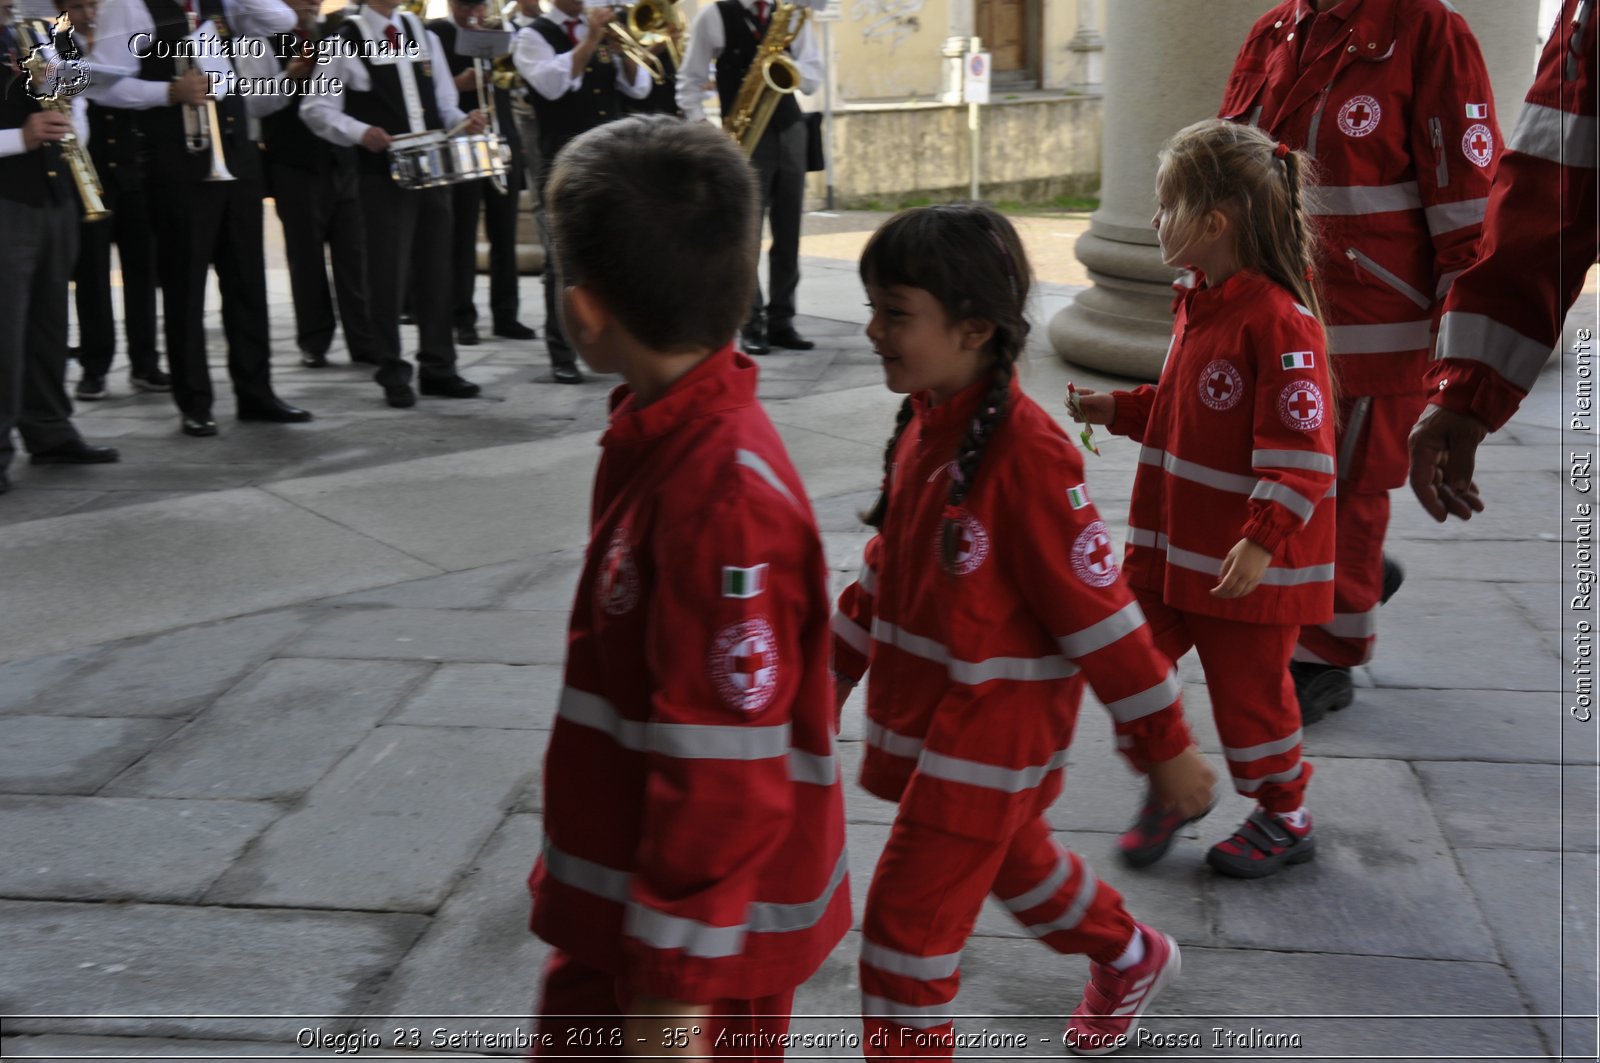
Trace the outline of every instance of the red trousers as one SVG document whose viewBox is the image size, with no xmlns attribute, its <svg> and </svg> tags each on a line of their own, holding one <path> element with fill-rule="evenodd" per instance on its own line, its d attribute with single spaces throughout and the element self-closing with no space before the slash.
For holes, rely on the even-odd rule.
<svg viewBox="0 0 1600 1063">
<path fill-rule="evenodd" d="M 1216 724 L 1235 789 L 1273 812 L 1290 812 L 1300 808 L 1313 767 L 1301 758 L 1301 725 L 1299 705 L 1287 667 L 1299 629 L 1296 625 L 1268 625 L 1227 620 L 1174 610 L 1146 591 L 1137 591 L 1137 597 L 1157 647 L 1174 662 L 1193 646 L 1204 669 Z"/>
<path fill-rule="evenodd" d="M 554 1059 L 566 1056 L 621 1060 L 626 1054 L 621 1032 L 627 1000 L 613 976 L 574 961 L 570 956 L 556 949 L 547 964 L 538 1012 L 538 1032 L 541 1042 L 547 1034 L 554 1043 L 536 1046 L 532 1057 Z M 702 1042 L 713 1056 L 759 1061 L 783 1059 L 782 1047 L 756 1048 L 750 1045 L 762 1043 L 749 1035 L 760 1034 L 776 1037 L 788 1031 L 793 1001 L 793 990 L 780 995 L 750 1000 L 723 1000 L 712 1003 L 710 1016 L 700 1022 Z"/>
<path fill-rule="evenodd" d="M 1085 953 L 1099 962 L 1113 961 L 1127 948 L 1135 927 L 1117 890 L 1100 881 L 1080 858 L 1056 845 L 1040 809 L 1007 840 L 990 841 L 954 835 L 898 818 L 879 861 L 866 900 L 860 968 L 864 1027 L 863 1050 L 868 1058 L 950 1059 L 953 1053 L 953 1013 L 960 980 L 959 957 L 988 893 L 992 892 L 1030 932 L 1058 953 Z"/>
<path fill-rule="evenodd" d="M 1342 399 L 1338 451 L 1341 460 L 1336 509 L 1336 557 L 1333 619 L 1325 625 L 1302 627 L 1294 660 L 1348 667 L 1366 663 L 1372 657 L 1383 578 L 1382 554 L 1390 511 L 1389 491 L 1408 482 L 1408 436 L 1427 399 L 1424 394 Z M 1362 411 L 1357 403 L 1369 404 Z"/>
</svg>

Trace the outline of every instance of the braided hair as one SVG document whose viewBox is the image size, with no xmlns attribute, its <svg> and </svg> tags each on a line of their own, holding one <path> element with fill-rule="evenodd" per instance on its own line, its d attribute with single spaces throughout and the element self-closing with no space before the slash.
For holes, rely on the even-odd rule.
<svg viewBox="0 0 1600 1063">
<path fill-rule="evenodd" d="M 1016 231 L 1003 215 L 984 204 L 964 203 L 910 209 L 897 214 L 876 231 L 863 251 L 859 272 L 864 283 L 884 288 L 900 286 L 926 290 L 940 305 L 951 322 L 979 319 L 994 326 L 984 352 L 989 364 L 990 384 L 951 462 L 949 491 L 940 538 L 941 561 L 947 569 L 953 568 L 958 549 L 962 508 L 974 485 L 986 447 L 1009 413 L 1012 381 L 1030 329 L 1025 313 L 1031 276 L 1025 252 Z M 881 530 L 885 517 L 894 452 L 913 415 L 909 396 L 901 405 L 884 457 L 884 480 L 877 503 L 863 517 L 864 522 Z"/>
</svg>

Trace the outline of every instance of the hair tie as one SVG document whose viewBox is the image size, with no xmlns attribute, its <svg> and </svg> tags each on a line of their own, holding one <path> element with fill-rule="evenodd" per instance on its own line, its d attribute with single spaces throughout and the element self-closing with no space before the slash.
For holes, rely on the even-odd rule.
<svg viewBox="0 0 1600 1063">
<path fill-rule="evenodd" d="M 1291 150 L 1287 144 L 1279 142 L 1274 150 L 1274 156 L 1279 159 L 1283 159 L 1289 155 Z"/>
<path fill-rule="evenodd" d="M 943 510 L 943 519 L 951 522 L 960 523 L 963 517 L 963 512 L 960 506 L 953 505 L 946 505 Z"/>
<path fill-rule="evenodd" d="M 1305 270 L 1305 278 L 1308 283 L 1314 283 L 1315 279 L 1313 267 L 1308 265 Z"/>
</svg>

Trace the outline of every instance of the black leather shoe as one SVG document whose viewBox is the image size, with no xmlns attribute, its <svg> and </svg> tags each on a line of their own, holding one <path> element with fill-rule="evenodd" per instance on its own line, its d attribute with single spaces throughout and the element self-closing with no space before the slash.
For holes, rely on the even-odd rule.
<svg viewBox="0 0 1600 1063">
<path fill-rule="evenodd" d="M 275 396 L 270 396 L 260 399 L 237 399 L 237 418 L 242 421 L 254 421 L 278 423 L 299 423 L 308 422 L 313 419 L 313 414 L 309 411 L 289 405 Z"/>
<path fill-rule="evenodd" d="M 422 394 L 428 396 L 461 399 L 477 397 L 481 392 L 481 387 L 457 376 L 434 378 L 423 377 L 419 379 L 419 389 Z"/>
<path fill-rule="evenodd" d="M 513 322 L 497 324 L 492 331 L 495 336 L 521 340 L 529 340 L 537 338 L 538 334 L 536 330 L 519 322 Z"/>
<path fill-rule="evenodd" d="M 352 365 L 366 365 L 377 366 L 381 364 L 381 359 L 372 355 L 360 355 L 352 353 L 350 357 L 350 361 Z"/>
<path fill-rule="evenodd" d="M 325 353 L 316 353 L 302 350 L 301 363 L 303 367 L 312 368 L 325 368 L 329 364 Z"/>
<path fill-rule="evenodd" d="M 583 375 L 576 365 L 566 364 L 554 366 L 552 373 L 554 381 L 561 384 L 581 384 L 584 380 Z"/>
<path fill-rule="evenodd" d="M 766 355 L 770 350 L 764 329 L 755 329 L 747 328 L 741 331 L 741 348 L 746 354 L 754 356 Z"/>
<path fill-rule="evenodd" d="M 1386 604 L 1400 588 L 1405 579 L 1405 572 L 1404 567 L 1385 553 L 1382 557 L 1382 584 L 1380 600 L 1380 604 Z"/>
<path fill-rule="evenodd" d="M 386 404 L 394 408 L 410 408 L 416 404 L 416 394 L 410 385 L 386 386 L 384 390 Z"/>
<path fill-rule="evenodd" d="M 793 350 L 809 350 L 814 349 L 815 343 L 800 336 L 792 326 L 785 326 L 771 331 L 767 338 L 770 346 Z"/>
<path fill-rule="evenodd" d="M 33 452 L 30 457 L 30 462 L 36 465 L 59 464 L 89 464 L 112 463 L 119 461 L 119 453 L 115 448 L 91 445 L 80 438 L 43 451 Z"/>
<path fill-rule="evenodd" d="M 186 435 L 194 437 L 209 437 L 218 435 L 218 428 L 216 423 L 209 414 L 195 416 L 185 415 L 181 422 L 181 431 Z"/>
<path fill-rule="evenodd" d="M 1340 711 L 1353 704 L 1353 688 L 1350 669 L 1307 662 L 1291 661 L 1289 666 L 1301 712 L 1302 726 L 1308 726 L 1321 721 L 1329 711 Z"/>
<path fill-rule="evenodd" d="M 458 326 L 455 330 L 456 344 L 463 346 L 479 345 L 480 340 L 479 334 L 475 326 L 468 325 L 466 326 Z"/>
<path fill-rule="evenodd" d="M 11 487 L 11 483 L 9 476 L 6 472 L 0 471 L 0 494 L 7 493 Z"/>
</svg>

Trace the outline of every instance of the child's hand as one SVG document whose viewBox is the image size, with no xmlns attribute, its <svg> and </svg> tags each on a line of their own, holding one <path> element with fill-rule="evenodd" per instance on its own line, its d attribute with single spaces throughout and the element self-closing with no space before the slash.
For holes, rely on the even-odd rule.
<svg viewBox="0 0 1600 1063">
<path fill-rule="evenodd" d="M 1115 397 L 1109 394 L 1100 394 L 1088 389 L 1074 388 L 1069 394 L 1066 404 L 1073 421 L 1094 425 L 1109 425 L 1113 421 L 1115 414 Z"/>
<path fill-rule="evenodd" d="M 639 997 L 631 1000 L 623 1026 L 623 1054 L 630 1057 L 643 1058 L 712 1058 L 711 1046 L 704 1031 L 710 1010 L 708 1005 L 691 1005 L 659 998 Z"/>
<path fill-rule="evenodd" d="M 1215 774 L 1199 753 L 1197 747 L 1191 746 L 1181 754 L 1167 761 L 1149 766 L 1147 774 L 1153 796 L 1165 807 L 1170 808 L 1186 819 L 1197 818 L 1210 808 L 1214 798 Z"/>
<path fill-rule="evenodd" d="M 1230 551 L 1223 563 L 1219 575 L 1219 584 L 1209 592 L 1214 596 L 1221 598 L 1239 598 L 1248 595 L 1259 585 L 1272 558 L 1271 553 L 1247 538 L 1242 538 Z"/>
</svg>

